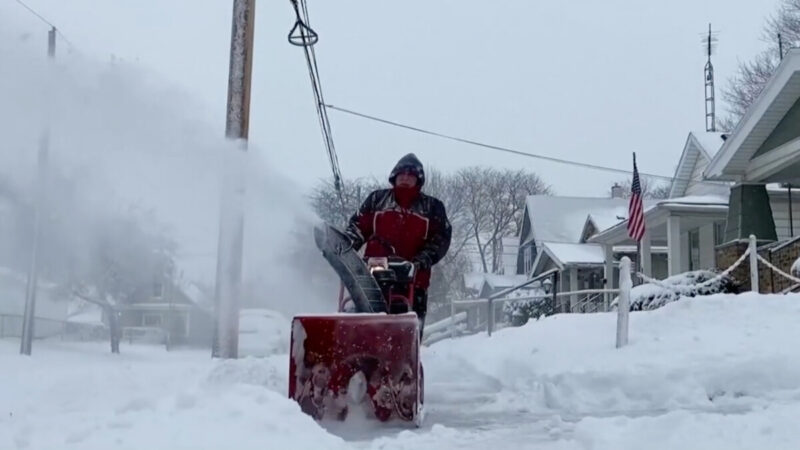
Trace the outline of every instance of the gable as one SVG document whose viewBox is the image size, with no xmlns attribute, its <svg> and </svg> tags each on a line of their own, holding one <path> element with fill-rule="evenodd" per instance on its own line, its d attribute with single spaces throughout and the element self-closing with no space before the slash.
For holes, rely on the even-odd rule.
<svg viewBox="0 0 800 450">
<path fill-rule="evenodd" d="M 588 216 L 585 223 L 583 231 L 581 237 L 580 242 L 583 243 L 587 242 L 591 237 L 599 232 L 599 231 L 591 216 Z"/>
<path fill-rule="evenodd" d="M 690 132 L 688 136 L 671 184 L 669 198 L 677 198 L 690 195 L 690 191 L 697 193 L 704 193 L 705 188 L 699 186 L 708 183 L 704 178 L 704 172 L 711 159 L 710 155 L 716 152 L 722 145 L 722 133 L 710 132 Z"/>
<path fill-rule="evenodd" d="M 760 181 L 767 178 L 777 168 L 773 167 L 758 167 L 765 170 L 755 175 L 751 175 L 751 163 L 756 153 L 784 119 L 800 98 L 800 49 L 792 49 L 787 53 L 758 96 L 745 113 L 725 142 L 722 148 L 713 158 L 707 169 L 707 178 L 729 181 Z M 780 140 L 776 135 L 776 142 Z M 763 152 L 761 157 L 766 156 Z"/>
</svg>

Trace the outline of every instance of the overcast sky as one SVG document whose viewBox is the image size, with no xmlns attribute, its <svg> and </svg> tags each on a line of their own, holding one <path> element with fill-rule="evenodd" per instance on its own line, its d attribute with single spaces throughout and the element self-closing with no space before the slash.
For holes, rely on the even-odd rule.
<svg viewBox="0 0 800 450">
<path fill-rule="evenodd" d="M 568 1 L 308 1 L 312 27 L 321 35 L 317 53 L 326 100 L 335 105 L 467 138 L 535 153 L 626 169 L 631 168 L 631 152 L 637 152 L 640 171 L 672 175 L 688 131 L 704 129 L 702 34 L 709 21 L 720 39 L 714 60 L 719 94 L 738 61 L 750 58 L 764 47 L 760 34 L 766 17 L 774 10 L 778 0 Z M 198 98 L 210 125 L 223 134 L 230 33 L 231 1 L 217 0 L 27 0 L 57 25 L 83 57 L 109 60 L 112 54 L 148 69 Z M 251 132 L 252 151 L 262 152 L 273 165 L 305 188 L 331 173 L 318 127 L 302 50 L 289 45 L 285 38 L 295 18 L 289 1 L 257 1 Z M 539 173 L 560 195 L 605 196 L 610 183 L 625 177 L 490 151 L 389 127 L 331 111 L 331 120 L 344 177 L 373 176 L 384 179 L 396 160 L 407 152 L 415 152 L 427 166 L 449 171 L 473 164 L 526 169 Z M 44 54 L 47 27 L 12 0 L 0 1 L 0 14 L 11 18 L 31 34 L 20 38 L 41 39 Z M 69 47 L 60 40 L 59 57 L 70 58 Z"/>
</svg>

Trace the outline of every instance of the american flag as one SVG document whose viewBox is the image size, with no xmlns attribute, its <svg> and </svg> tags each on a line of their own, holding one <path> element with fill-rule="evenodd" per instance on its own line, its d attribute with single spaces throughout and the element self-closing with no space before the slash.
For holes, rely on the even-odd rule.
<svg viewBox="0 0 800 450">
<path fill-rule="evenodd" d="M 633 156 L 633 179 L 631 189 L 631 195 L 629 205 L 628 235 L 637 242 L 640 242 L 645 232 L 645 224 L 643 207 L 641 186 L 637 167 L 635 153 Z"/>
</svg>

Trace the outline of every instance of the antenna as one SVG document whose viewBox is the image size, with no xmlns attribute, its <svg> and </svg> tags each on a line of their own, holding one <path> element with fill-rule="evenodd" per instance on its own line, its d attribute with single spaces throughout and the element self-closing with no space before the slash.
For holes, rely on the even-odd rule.
<svg viewBox="0 0 800 450">
<path fill-rule="evenodd" d="M 705 66 L 705 113 L 706 131 L 716 132 L 715 107 L 714 71 L 713 66 L 711 61 L 711 57 L 716 47 L 716 43 L 718 40 L 713 31 L 709 22 L 708 34 L 703 37 L 702 41 L 707 54 L 707 62 Z"/>
</svg>

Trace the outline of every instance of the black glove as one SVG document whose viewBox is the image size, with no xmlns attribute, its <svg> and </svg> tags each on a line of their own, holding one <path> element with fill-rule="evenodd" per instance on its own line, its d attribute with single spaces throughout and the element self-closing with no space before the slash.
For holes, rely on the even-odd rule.
<svg viewBox="0 0 800 450">
<path fill-rule="evenodd" d="M 417 271 L 430 269 L 432 265 L 430 258 L 426 255 L 417 255 L 412 261 L 416 267 Z"/>
</svg>

